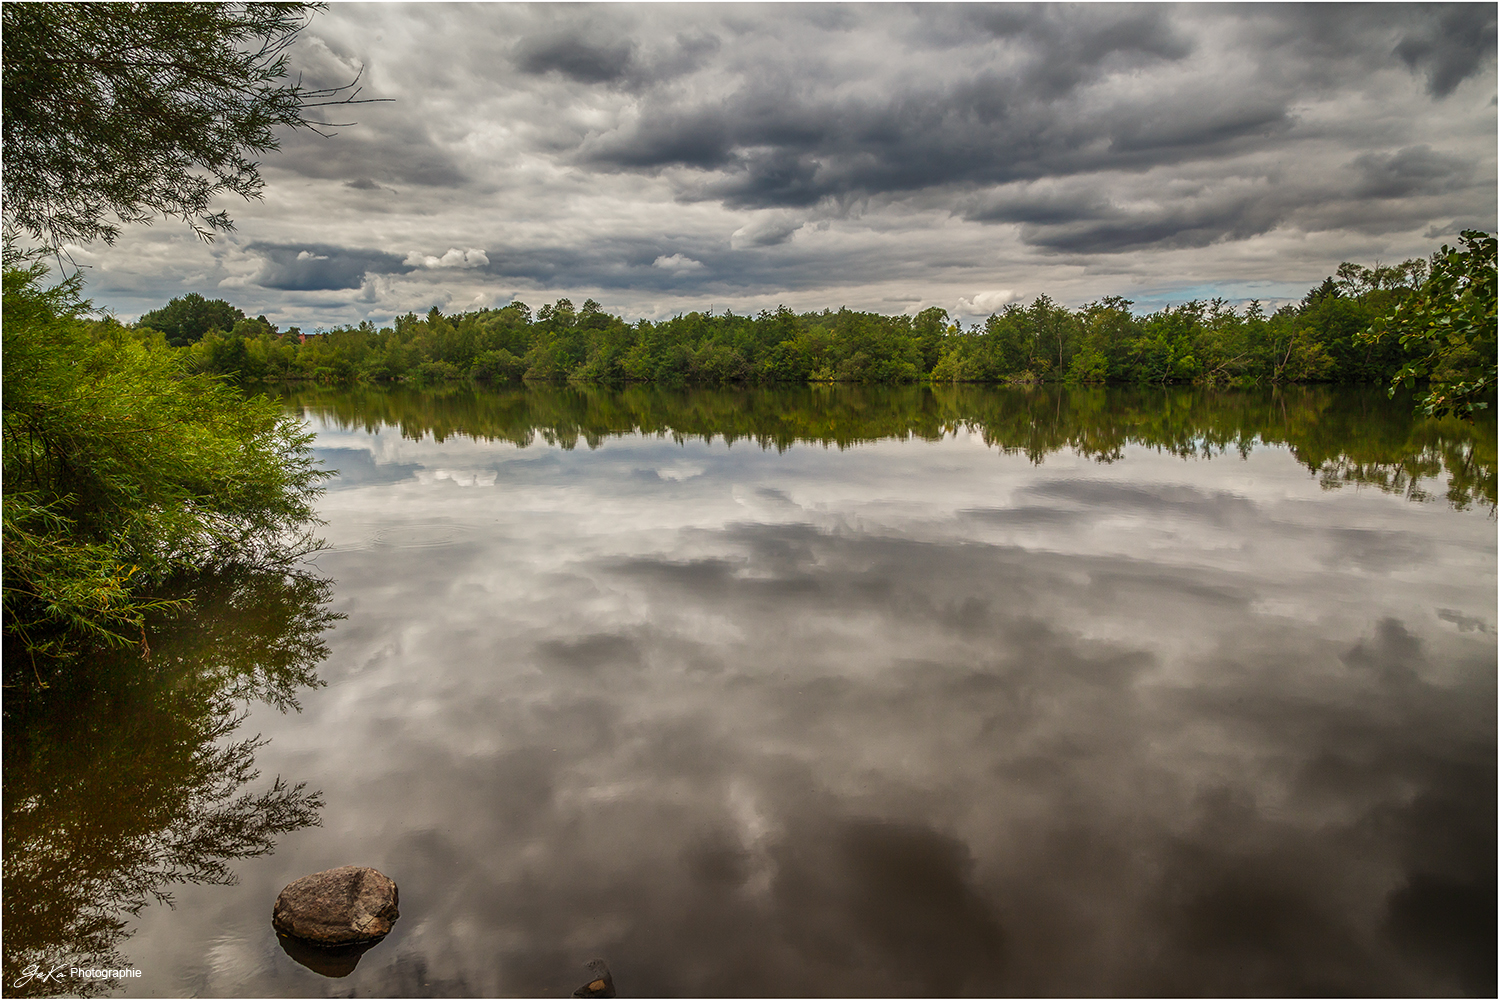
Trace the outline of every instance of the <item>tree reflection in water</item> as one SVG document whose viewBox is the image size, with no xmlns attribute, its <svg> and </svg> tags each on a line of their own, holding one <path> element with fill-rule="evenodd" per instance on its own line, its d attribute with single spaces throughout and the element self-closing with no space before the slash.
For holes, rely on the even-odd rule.
<svg viewBox="0 0 1500 1001">
<path fill-rule="evenodd" d="M 607 438 L 640 432 L 689 439 L 746 441 L 783 450 L 800 441 L 845 447 L 886 438 L 935 440 L 960 429 L 980 434 L 989 446 L 1039 463 L 1064 448 L 1101 462 L 1117 461 L 1128 446 L 1148 447 L 1179 456 L 1207 458 L 1228 453 L 1247 455 L 1256 444 L 1282 445 L 1327 488 L 1358 483 L 1424 501 L 1434 477 L 1447 473 L 1446 499 L 1459 509 L 1478 503 L 1495 509 L 1497 498 L 1495 419 L 1485 414 L 1475 423 L 1417 417 L 1409 399 L 1390 400 L 1380 387 L 1294 386 L 1265 390 L 1226 391 L 1194 387 L 1138 388 L 935 386 L 874 387 L 839 385 L 730 389 L 539 385 L 486 391 L 465 386 L 434 390 L 368 387 L 286 390 L 288 403 L 333 424 L 368 431 L 394 426 L 407 438 L 463 436 L 528 445 L 538 438 L 571 449 L 580 442 L 597 449 Z"/>
<path fill-rule="evenodd" d="M 52 679 L 45 691 L 8 676 L 4 710 L 4 990 L 12 996 L 96 995 L 110 992 L 112 981 L 34 978 L 17 988 L 28 966 L 118 968 L 129 965 L 120 950 L 130 916 L 153 900 L 171 904 L 171 883 L 233 884 L 229 861 L 270 854 L 279 835 L 318 823 L 322 795 L 277 777 L 256 791 L 255 751 L 263 742 L 257 737 L 234 739 L 250 700 L 266 701 L 284 711 L 297 708 L 298 689 L 320 685 L 315 669 L 328 653 L 321 635 L 337 616 L 326 610 L 332 583 L 304 574 L 234 570 L 208 578 L 175 582 L 166 596 L 192 598 L 192 610 L 153 621 L 148 629 L 150 653 L 107 651 Z M 7 674 L 31 671 L 26 657 L 6 657 Z"/>
</svg>

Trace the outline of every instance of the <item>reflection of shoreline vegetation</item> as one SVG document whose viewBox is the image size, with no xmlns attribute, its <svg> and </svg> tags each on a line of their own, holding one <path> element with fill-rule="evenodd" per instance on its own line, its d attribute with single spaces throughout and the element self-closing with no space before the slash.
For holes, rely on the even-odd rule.
<svg viewBox="0 0 1500 1001">
<path fill-rule="evenodd" d="M 8 994 L 106 993 L 109 982 L 32 982 L 17 992 L 19 972 L 31 964 L 118 968 L 127 964 L 119 952 L 129 915 L 153 900 L 170 902 L 169 883 L 234 883 L 227 860 L 269 854 L 278 835 L 319 823 L 320 795 L 277 778 L 258 793 L 243 790 L 258 777 L 253 758 L 260 738 L 233 739 L 246 698 L 294 709 L 299 688 L 318 685 L 315 668 L 328 652 L 321 635 L 334 618 L 326 609 L 331 583 L 301 574 L 239 570 L 171 582 L 161 594 L 186 603 L 148 616 L 149 658 L 136 649 L 115 649 L 91 657 L 88 671 L 61 672 L 45 690 L 21 684 L 31 667 L 6 658 L 8 693 L 4 702 L 4 980 Z"/>
<path fill-rule="evenodd" d="M 463 436 L 528 445 L 538 438 L 569 449 L 581 442 L 594 449 L 608 438 L 633 433 L 669 435 L 678 440 L 719 438 L 783 450 L 801 441 L 843 447 L 885 438 L 935 438 L 962 429 L 979 433 L 990 446 L 1040 462 L 1063 448 L 1103 462 L 1122 458 L 1126 446 L 1145 446 L 1185 457 L 1248 452 L 1256 443 L 1283 445 L 1328 487 L 1358 482 L 1419 499 L 1427 496 L 1421 484 L 1447 472 L 1447 499 L 1456 506 L 1496 505 L 1496 444 L 1493 418 L 1474 423 L 1414 416 L 1409 400 L 1389 401 L 1380 390 L 1318 386 L 1256 391 L 1214 391 L 1191 387 L 1115 388 L 924 386 L 887 387 L 815 386 L 733 390 L 537 386 L 481 392 L 465 386 L 430 392 L 408 388 L 297 389 L 284 394 L 289 405 L 337 425 L 372 431 L 391 426 L 408 438 Z"/>
</svg>

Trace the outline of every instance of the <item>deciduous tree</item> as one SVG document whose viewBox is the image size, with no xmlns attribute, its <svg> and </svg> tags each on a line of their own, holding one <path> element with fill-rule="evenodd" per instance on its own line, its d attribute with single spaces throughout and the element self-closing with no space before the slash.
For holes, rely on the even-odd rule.
<svg viewBox="0 0 1500 1001">
<path fill-rule="evenodd" d="M 1430 416 L 1455 415 L 1469 417 L 1493 404 L 1497 385 L 1497 240 L 1480 231 L 1463 231 L 1459 249 L 1445 245 L 1434 256 L 1424 282 L 1373 328 L 1369 338 L 1397 337 L 1410 358 L 1393 377 L 1392 388 L 1426 377 L 1429 388 L 1417 405 Z"/>
<path fill-rule="evenodd" d="M 238 322 L 245 319 L 244 313 L 224 300 L 208 300 L 196 292 L 172 300 L 165 306 L 142 315 L 137 326 L 162 331 L 170 345 L 183 346 L 196 342 L 211 330 L 230 331 L 235 330 Z"/>
<path fill-rule="evenodd" d="M 287 80 L 287 50 L 317 4 L 304 3 L 8 3 L 3 6 L 3 123 L 5 230 L 8 237 L 24 233 L 50 247 L 118 236 L 120 223 L 146 222 L 158 216 L 179 217 L 204 238 L 233 226 L 226 210 L 211 211 L 212 200 L 222 192 L 257 198 L 263 183 L 254 156 L 279 148 L 277 128 L 315 128 L 322 124 L 306 118 L 307 109 L 357 101 L 351 87 L 318 91 Z"/>
</svg>

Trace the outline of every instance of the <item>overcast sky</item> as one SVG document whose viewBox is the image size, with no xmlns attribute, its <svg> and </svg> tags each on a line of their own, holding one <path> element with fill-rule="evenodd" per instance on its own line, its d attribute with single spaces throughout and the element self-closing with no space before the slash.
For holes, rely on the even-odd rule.
<svg viewBox="0 0 1500 1001">
<path fill-rule="evenodd" d="M 1497 228 L 1495 4 L 1206 6 L 333 4 L 307 27 L 294 55 L 308 85 L 344 84 L 363 66 L 364 96 L 393 99 L 351 110 L 355 124 L 330 139 L 298 132 L 263 160 L 264 201 L 226 202 L 238 229 L 205 247 L 180 222 L 130 227 L 116 245 L 75 249 L 96 303 L 129 318 L 192 290 L 306 329 L 427 310 L 592 298 L 630 319 L 699 310 L 850 307 L 897 314 L 937 305 L 969 320 L 1043 292 L 1068 305 L 1121 294 L 1145 310 L 1198 297 L 1297 299 L 1345 259 L 1367 264 L 1427 255 L 1463 228 Z"/>
</svg>

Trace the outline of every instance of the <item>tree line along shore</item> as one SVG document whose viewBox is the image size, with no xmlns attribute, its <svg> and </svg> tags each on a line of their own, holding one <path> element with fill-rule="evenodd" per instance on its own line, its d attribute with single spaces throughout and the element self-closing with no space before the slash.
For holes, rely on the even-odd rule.
<svg viewBox="0 0 1500 1001">
<path fill-rule="evenodd" d="M 1237 310 L 1221 300 L 1195 301 L 1139 316 L 1125 298 L 1109 297 L 1071 310 L 1042 295 L 1028 305 L 1012 305 L 967 328 L 936 306 L 908 316 L 849 310 L 796 313 L 784 307 L 755 316 L 693 311 L 662 322 L 628 322 L 588 300 L 579 308 L 565 297 L 534 311 L 523 302 L 447 315 L 435 307 L 422 317 L 411 312 L 380 329 L 368 321 L 308 335 L 294 327 L 282 332 L 263 317 L 249 318 L 226 302 L 190 294 L 140 318 L 135 331 L 188 349 L 191 368 L 245 382 L 312 382 L 328 385 L 406 381 L 427 384 L 469 380 L 484 384 L 526 381 L 684 385 L 931 382 L 1122 384 L 1191 384 L 1226 387 L 1302 382 L 1385 383 L 1400 375 L 1459 383 L 1494 353 L 1492 328 L 1485 343 L 1442 344 L 1445 355 L 1411 371 L 1414 346 L 1402 330 L 1383 336 L 1439 279 L 1455 269 L 1482 276 L 1486 257 L 1493 277 L 1494 240 L 1481 233 L 1466 234 L 1466 247 L 1391 266 L 1345 264 L 1298 302 L 1267 313 L 1256 303 Z"/>
</svg>

